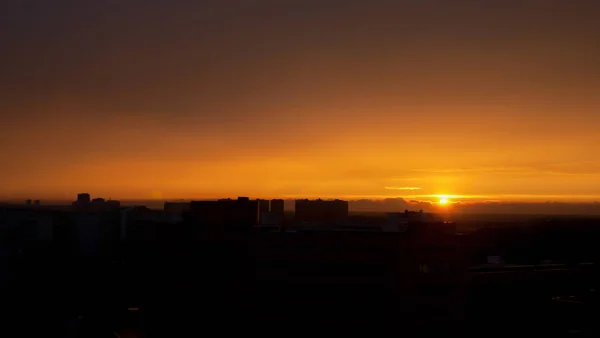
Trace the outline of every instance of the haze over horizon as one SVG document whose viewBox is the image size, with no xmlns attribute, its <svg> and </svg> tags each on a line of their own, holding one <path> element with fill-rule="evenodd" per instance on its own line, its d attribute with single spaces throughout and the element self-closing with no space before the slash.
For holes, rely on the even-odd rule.
<svg viewBox="0 0 600 338">
<path fill-rule="evenodd" d="M 167 1 L 7 1 L 0 3 L 0 40 L 5 47 L 0 57 L 0 187 L 0 200 L 25 198 L 72 200 L 79 191 L 114 199 L 180 199 L 246 196 L 273 198 L 313 197 L 382 200 L 389 198 L 434 202 L 447 195 L 453 202 L 486 203 L 533 203 L 551 201 L 586 203 L 600 201 L 600 161 L 598 154 L 600 115 L 600 2 L 591 0 L 569 1 L 337 1 L 179 1 L 176 7 Z"/>
</svg>

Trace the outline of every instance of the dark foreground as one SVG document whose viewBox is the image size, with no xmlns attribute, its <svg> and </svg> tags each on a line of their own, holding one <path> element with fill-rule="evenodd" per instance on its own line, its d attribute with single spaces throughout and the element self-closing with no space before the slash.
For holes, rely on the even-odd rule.
<svg viewBox="0 0 600 338">
<path fill-rule="evenodd" d="M 163 240 L 159 246 L 147 243 L 132 244 L 119 260 L 72 258 L 59 260 L 52 256 L 34 254 L 4 259 L 3 299 L 5 336 L 111 337 L 168 337 L 222 334 L 266 335 L 315 334 L 321 332 L 347 334 L 363 332 L 372 335 L 431 336 L 482 335 L 486 337 L 516 334 L 598 336 L 595 290 L 599 290 L 597 269 L 593 264 L 576 264 L 473 269 L 460 259 L 460 251 L 440 248 L 441 252 L 427 253 L 401 238 L 382 234 L 304 234 L 291 237 L 285 234 L 213 235 L 182 241 Z M 448 268 L 426 271 L 419 267 L 418 261 L 428 261 Z M 397 250 L 403 244 L 407 250 Z"/>
</svg>

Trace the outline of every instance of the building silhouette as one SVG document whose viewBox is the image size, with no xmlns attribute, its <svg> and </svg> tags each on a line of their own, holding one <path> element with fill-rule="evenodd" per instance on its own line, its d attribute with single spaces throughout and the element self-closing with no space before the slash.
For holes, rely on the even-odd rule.
<svg viewBox="0 0 600 338">
<path fill-rule="evenodd" d="M 265 218 L 267 214 L 269 214 L 270 210 L 269 200 L 261 199 L 257 199 L 259 210 L 259 223 L 262 224 L 263 222 L 263 214 Z"/>
<path fill-rule="evenodd" d="M 187 220 L 197 225 L 208 227 L 218 227 L 224 230 L 249 230 L 259 224 L 259 204 L 257 200 L 252 201 L 247 197 L 238 197 L 238 200 L 228 199 L 221 199 L 217 201 L 192 201 L 190 204 L 190 210 Z"/>
<path fill-rule="evenodd" d="M 89 193 L 79 193 L 77 197 L 77 201 L 75 202 L 82 203 L 88 203 L 91 201 L 91 197 Z"/>
<path fill-rule="evenodd" d="M 270 205 L 270 212 L 273 213 L 283 215 L 284 213 L 284 200 L 282 199 L 272 199 Z"/>
<path fill-rule="evenodd" d="M 117 209 L 121 207 L 120 201 L 114 200 L 110 200 L 109 198 L 109 200 L 105 202 L 106 207 L 110 209 Z"/>
<path fill-rule="evenodd" d="M 109 210 L 115 210 L 120 208 L 120 202 L 116 200 L 106 200 L 100 197 L 92 199 L 89 193 L 82 193 L 77 195 L 77 200 L 72 203 L 73 211 L 84 212 L 99 212 Z"/>
<path fill-rule="evenodd" d="M 550 296 L 596 277 L 597 268 L 589 262 L 597 259 L 597 220 L 561 221 L 565 224 L 547 220 L 531 229 L 485 228 L 472 234 L 457 234 L 456 225 L 430 213 L 408 211 L 384 215 L 353 215 L 342 221 L 347 214 L 345 201 L 297 200 L 297 218 L 316 222 L 316 226 L 295 228 L 280 224 L 283 201 L 270 203 L 271 213 L 262 212 L 259 225 L 260 201 L 242 198 L 165 204 L 165 209 L 184 212 L 184 222 L 176 221 L 166 212 L 140 207 L 113 209 L 104 207 L 119 202 L 95 198 L 82 204 L 101 207 L 99 212 L 75 208 L 8 206 L 0 207 L 0 246 L 6 258 L 18 258 L 15 262 L 22 265 L 17 304 L 30 294 L 28 304 L 47 305 L 49 309 L 71 297 L 70 309 L 78 309 L 80 303 L 91 308 L 104 304 L 118 315 L 119 304 L 142 304 L 149 332 L 165 327 L 166 332 L 195 310 L 197 303 L 213 310 L 211 318 L 269 318 L 282 325 L 294 325 L 310 306 L 312 318 L 324 318 L 335 328 L 367 323 L 369 328 L 396 329 L 402 318 L 402 330 L 420 332 L 424 328 L 451 328 L 469 316 L 483 328 L 492 326 L 507 306 L 517 304 L 520 319 L 537 311 L 521 310 L 523 297 L 548 300 L 539 304 L 542 310 L 549 303 Z M 53 276 L 49 282 L 63 293 L 48 293 L 37 285 L 43 276 Z M 550 262 L 556 258 L 572 261 L 560 268 L 539 266 L 536 262 Z M 319 325 L 307 318 L 305 326 L 315 330 Z M 258 300 L 265 310 L 251 312 Z M 565 244 L 564 237 L 577 239 L 577 243 Z M 57 294 L 52 302 L 39 298 Z M 98 297 L 96 290 L 109 290 Z M 2 269 L 0 279 L 9 274 Z M 104 299 L 105 294 L 114 295 L 112 299 Z"/>
<path fill-rule="evenodd" d="M 341 200 L 321 200 L 323 199 L 313 200 L 304 199 L 295 201 L 295 220 L 303 222 L 339 222 L 347 219 L 348 215 L 348 202 Z"/>
<path fill-rule="evenodd" d="M 270 212 L 269 200 L 259 199 L 257 199 L 257 201 L 259 205 L 259 212 Z"/>
<path fill-rule="evenodd" d="M 282 224 L 282 217 L 280 214 L 269 212 L 261 212 L 260 217 L 260 227 L 263 228 L 270 228 L 274 229 L 279 228 Z"/>
<path fill-rule="evenodd" d="M 171 214 L 177 214 L 181 215 L 182 213 L 190 210 L 191 206 L 192 205 L 188 202 L 165 202 L 164 205 L 164 211 Z"/>
</svg>

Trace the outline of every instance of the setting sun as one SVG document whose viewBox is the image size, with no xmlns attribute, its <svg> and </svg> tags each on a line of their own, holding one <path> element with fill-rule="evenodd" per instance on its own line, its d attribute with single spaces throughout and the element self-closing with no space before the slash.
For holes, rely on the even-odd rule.
<svg viewBox="0 0 600 338">
<path fill-rule="evenodd" d="M 449 204 L 449 199 L 447 198 L 440 198 L 439 203 L 441 205 L 445 205 Z"/>
</svg>

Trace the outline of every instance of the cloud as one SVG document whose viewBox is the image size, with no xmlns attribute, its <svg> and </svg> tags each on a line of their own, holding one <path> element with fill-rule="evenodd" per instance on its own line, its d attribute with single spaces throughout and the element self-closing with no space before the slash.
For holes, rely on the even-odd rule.
<svg viewBox="0 0 600 338">
<path fill-rule="evenodd" d="M 429 202 L 417 201 L 408 201 L 402 198 L 386 198 L 388 199 L 374 200 L 370 199 L 350 200 L 349 203 L 349 210 L 356 212 L 363 212 L 367 211 L 378 212 L 401 212 L 405 210 L 414 210 L 435 211 L 435 205 Z"/>
<path fill-rule="evenodd" d="M 427 173 L 436 173 L 434 174 L 443 173 L 509 173 L 522 172 L 539 171 L 535 168 L 523 167 L 469 167 L 467 168 L 442 168 L 420 169 L 413 169 L 414 172 Z"/>
<path fill-rule="evenodd" d="M 596 202 L 576 203 L 566 203 L 553 201 L 549 202 L 511 202 L 493 201 L 489 200 L 481 201 L 472 200 L 468 201 L 463 200 L 454 202 L 450 205 L 450 209 L 442 208 L 435 201 L 425 201 L 412 199 L 408 200 L 401 198 L 391 198 L 377 199 L 366 198 L 362 199 L 348 199 L 350 212 L 402 212 L 406 210 L 416 211 L 421 210 L 428 212 L 449 212 L 452 214 L 521 214 L 554 215 L 600 215 L 600 203 Z M 294 200 L 286 199 L 286 208 L 294 210 Z"/>
<path fill-rule="evenodd" d="M 452 213 L 477 214 L 528 214 L 551 215 L 600 215 L 600 202 L 580 203 L 544 202 L 509 202 L 487 201 L 461 201 L 453 203 L 448 211 Z M 417 200 L 407 200 L 400 198 L 390 198 L 378 200 L 369 199 L 349 200 L 349 208 L 351 212 L 402 212 L 405 210 L 432 212 L 438 212 L 443 211 L 437 203 Z"/>
<path fill-rule="evenodd" d="M 600 215 L 600 203 L 572 203 L 550 202 L 539 203 L 513 202 L 514 203 L 486 201 L 487 202 L 463 203 L 460 202 L 452 206 L 455 212 L 471 214 L 536 214 L 559 215 Z"/>
<path fill-rule="evenodd" d="M 455 168 L 423 168 L 413 169 L 412 171 L 417 173 L 434 174 L 472 174 L 476 173 L 517 174 L 566 176 L 571 175 L 582 175 L 595 176 L 600 175 L 600 163 L 593 161 L 588 162 L 558 163 L 530 166 L 495 167 L 477 167 Z"/>
<path fill-rule="evenodd" d="M 429 179 L 426 177 L 393 177 L 388 179 L 395 181 L 421 181 Z"/>
<path fill-rule="evenodd" d="M 421 188 L 419 187 L 408 187 L 390 186 L 386 186 L 385 189 L 388 190 L 395 190 L 410 191 L 414 191 L 421 190 Z"/>
</svg>

